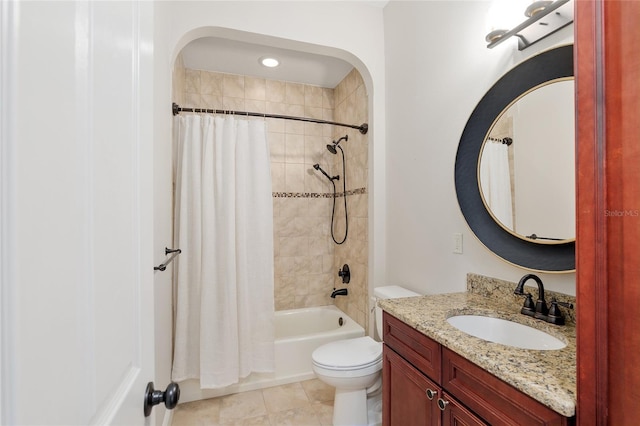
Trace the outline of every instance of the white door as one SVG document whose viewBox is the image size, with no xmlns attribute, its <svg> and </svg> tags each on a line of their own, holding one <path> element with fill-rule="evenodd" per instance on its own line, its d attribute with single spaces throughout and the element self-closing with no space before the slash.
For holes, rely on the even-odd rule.
<svg viewBox="0 0 640 426">
<path fill-rule="evenodd" d="M 156 419 L 143 416 L 143 394 L 154 370 L 153 336 L 152 85 L 152 32 L 153 6 L 152 2 L 40 1 L 2 1 L 0 34 L 2 43 L 1 166 L 1 310 L 2 351 L 0 424 L 77 425 L 98 424 L 149 424 Z M 163 389 L 167 383 L 155 383 Z"/>
</svg>

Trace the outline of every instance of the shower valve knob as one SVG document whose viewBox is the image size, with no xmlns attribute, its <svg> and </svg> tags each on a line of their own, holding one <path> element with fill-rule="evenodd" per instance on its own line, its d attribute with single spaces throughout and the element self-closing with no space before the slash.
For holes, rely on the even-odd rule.
<svg viewBox="0 0 640 426">
<path fill-rule="evenodd" d="M 350 270 L 348 264 L 344 264 L 342 268 L 338 272 L 338 276 L 342 278 L 342 282 L 346 284 L 350 283 Z"/>
</svg>

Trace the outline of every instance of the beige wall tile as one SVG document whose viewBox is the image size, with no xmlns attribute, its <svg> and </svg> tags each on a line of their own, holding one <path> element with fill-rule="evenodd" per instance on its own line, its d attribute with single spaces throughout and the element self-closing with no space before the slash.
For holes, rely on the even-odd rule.
<svg viewBox="0 0 640 426">
<path fill-rule="evenodd" d="M 202 108 L 202 102 L 201 95 L 197 93 L 188 93 L 188 92 L 185 94 L 184 107 L 191 108 Z"/>
<path fill-rule="evenodd" d="M 304 115 L 304 117 L 312 118 L 317 119 L 322 119 L 323 117 L 323 111 L 322 107 L 317 107 L 305 106 Z"/>
<path fill-rule="evenodd" d="M 201 104 L 200 107 L 210 109 L 223 109 L 223 100 L 222 96 L 216 95 L 204 94 L 200 96 L 200 100 Z"/>
<path fill-rule="evenodd" d="M 272 191 L 277 192 L 282 192 L 286 190 L 285 183 L 285 163 L 272 163 L 271 165 L 272 187 Z"/>
<path fill-rule="evenodd" d="M 299 164 L 285 163 L 285 191 L 290 192 L 304 192 L 304 164 Z"/>
<path fill-rule="evenodd" d="M 268 112 L 267 111 L 266 107 L 266 103 L 267 102 L 258 100 L 246 99 L 245 102 L 245 107 L 247 112 L 264 113 Z"/>
<path fill-rule="evenodd" d="M 201 83 L 200 93 L 204 95 L 210 95 L 223 96 L 223 74 L 204 71 L 200 71 L 200 85 Z"/>
<path fill-rule="evenodd" d="M 304 133 L 305 135 L 314 136 L 322 136 L 323 134 L 323 127 L 327 126 L 328 125 L 318 123 L 306 122 L 305 121 L 304 128 Z M 318 118 L 323 119 L 323 115 L 320 115 Z M 322 114 L 325 112 L 323 111 L 322 110 Z"/>
<path fill-rule="evenodd" d="M 305 138 L 303 135 L 295 134 L 285 134 L 285 154 L 286 160 L 284 161 L 288 164 L 296 163 L 299 164 L 305 164 Z M 304 189 L 304 175 L 300 176 L 302 183 L 302 192 Z"/>
<path fill-rule="evenodd" d="M 285 103 L 292 105 L 299 105 L 304 106 L 305 102 L 305 85 L 297 83 L 285 82 Z"/>
<path fill-rule="evenodd" d="M 270 118 L 266 118 L 267 126 L 269 132 L 280 133 L 284 133 L 284 120 L 280 119 Z M 266 104 L 266 112 L 271 114 L 275 112 L 273 110 L 270 106 L 269 101 Z"/>
<path fill-rule="evenodd" d="M 237 98 L 245 98 L 244 76 L 242 76 L 231 74 L 223 74 L 223 95 L 226 99 L 226 97 Z"/>
<path fill-rule="evenodd" d="M 280 237 L 280 252 L 282 256 L 307 256 L 309 253 L 309 242 L 306 236 L 302 237 L 297 236 L 293 237 Z"/>
<path fill-rule="evenodd" d="M 238 98 L 223 96 L 223 109 L 233 111 L 244 111 L 246 107 L 245 106 L 245 98 Z"/>
<path fill-rule="evenodd" d="M 196 70 L 186 69 L 185 74 L 185 93 L 195 93 L 200 94 L 200 71 Z"/>
<path fill-rule="evenodd" d="M 302 136 L 304 133 L 304 127 L 305 123 L 301 121 L 289 120 L 285 120 L 285 133 L 301 134 Z M 285 115 L 296 117 L 304 117 L 304 106 L 302 105 L 288 104 Z"/>
<path fill-rule="evenodd" d="M 245 86 L 245 98 L 248 99 L 266 101 L 266 79 L 246 76 L 244 80 Z"/>
<path fill-rule="evenodd" d="M 285 103 L 285 91 L 286 83 L 282 81 L 270 80 L 266 80 L 265 85 L 265 97 L 267 101 L 277 103 Z"/>
<path fill-rule="evenodd" d="M 267 138 L 269 143 L 270 153 L 271 162 L 285 163 L 285 135 L 282 133 L 277 133 L 269 131 L 267 134 Z"/>
<path fill-rule="evenodd" d="M 323 92 L 321 87 L 309 85 L 305 85 L 304 90 L 304 105 L 307 107 L 316 107 L 321 108 L 323 105 Z"/>
<path fill-rule="evenodd" d="M 332 89 L 323 88 L 322 91 L 322 105 L 323 109 L 331 109 L 331 111 L 334 107 L 334 90 Z"/>
<path fill-rule="evenodd" d="M 284 310 L 295 309 L 295 296 L 292 294 L 287 294 L 277 293 L 275 296 L 275 310 L 277 311 Z"/>
</svg>

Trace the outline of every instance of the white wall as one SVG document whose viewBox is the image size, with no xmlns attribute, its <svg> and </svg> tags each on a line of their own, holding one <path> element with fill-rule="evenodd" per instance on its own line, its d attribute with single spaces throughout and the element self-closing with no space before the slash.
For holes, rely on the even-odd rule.
<svg viewBox="0 0 640 426">
<path fill-rule="evenodd" d="M 457 147 L 462 132 L 471 113 L 484 94 L 505 72 L 528 57 L 557 44 L 565 44 L 573 41 L 573 25 L 522 51 L 518 51 L 514 39 L 488 50 L 485 41 L 485 16 L 491 1 L 435 1 L 415 2 L 391 1 L 384 10 L 387 106 L 386 111 L 387 140 L 386 163 L 387 210 L 386 267 L 388 281 L 427 294 L 465 290 L 466 273 L 472 272 L 516 282 L 526 271 L 508 264 L 489 252 L 474 236 L 466 224 L 458 206 L 454 184 L 454 166 Z M 563 274 L 539 274 L 548 288 L 575 295 L 575 273 Z M 453 254 L 453 233 L 463 233 L 464 254 Z"/>
<path fill-rule="evenodd" d="M 369 281 L 371 286 L 383 285 L 385 274 L 385 201 L 384 100 L 385 88 L 384 45 L 382 8 L 369 4 L 374 2 L 251 2 L 221 1 L 209 2 L 167 1 L 155 3 L 154 42 L 155 73 L 154 77 L 155 95 L 155 194 L 156 223 L 154 247 L 158 249 L 171 245 L 171 186 L 170 182 L 171 122 L 171 72 L 174 60 L 184 45 L 196 38 L 204 36 L 218 36 L 339 57 L 353 64 L 364 78 L 369 95 L 369 167 L 372 172 L 369 179 L 369 202 L 373 217 L 369 222 L 369 233 L 371 242 Z M 171 306 L 170 271 L 157 275 L 155 303 L 156 317 L 157 387 L 163 387 L 169 376 L 171 361 Z M 157 262 L 163 260 L 163 256 L 155 252 Z"/>
</svg>

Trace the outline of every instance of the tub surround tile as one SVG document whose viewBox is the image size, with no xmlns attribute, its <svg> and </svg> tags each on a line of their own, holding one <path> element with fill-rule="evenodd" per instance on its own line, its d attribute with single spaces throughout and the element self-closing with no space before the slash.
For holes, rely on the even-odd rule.
<svg viewBox="0 0 640 426">
<path fill-rule="evenodd" d="M 574 325 L 556 326 L 520 314 L 522 299 L 506 303 L 505 299 L 497 297 L 487 297 L 481 294 L 494 295 L 506 292 L 508 288 L 515 289 L 515 284 L 508 282 L 499 282 L 473 277 L 471 287 L 472 291 L 466 292 L 384 300 L 377 301 L 381 308 L 420 332 L 433 339 L 545 405 L 565 416 L 570 417 L 575 414 L 576 394 L 576 330 Z M 460 314 L 474 314 L 502 318 L 534 327 L 544 331 L 566 342 L 567 346 L 561 350 L 551 351 L 526 350 L 493 343 L 474 337 L 460 331 L 449 324 L 445 319 Z"/>
<path fill-rule="evenodd" d="M 318 86 L 305 85 L 304 90 L 304 101 L 305 106 L 312 107 L 323 107 L 323 88 Z"/>
<path fill-rule="evenodd" d="M 258 78 L 245 76 L 245 98 L 248 99 L 264 101 L 267 99 L 266 94 L 266 80 L 262 78 Z"/>
<path fill-rule="evenodd" d="M 245 80 L 244 76 L 232 74 L 223 74 L 223 97 L 240 98 L 245 99 Z"/>
<path fill-rule="evenodd" d="M 308 122 L 304 122 L 304 134 L 307 136 L 324 136 L 323 127 L 332 127 L 325 124 L 316 123 Z M 324 110 L 321 109 L 319 118 L 323 118 Z M 316 146 L 323 146 L 321 145 L 313 145 Z"/>
<path fill-rule="evenodd" d="M 285 82 L 285 102 L 289 104 L 298 105 L 304 106 L 305 100 L 305 85 L 299 83 Z"/>
<path fill-rule="evenodd" d="M 235 97 L 223 96 L 223 109 L 227 110 L 238 111 L 246 111 L 245 99 L 240 97 Z"/>
<path fill-rule="evenodd" d="M 328 109 L 333 110 L 334 108 L 334 90 L 332 89 L 323 88 L 322 91 L 322 106 L 324 109 Z"/>
<path fill-rule="evenodd" d="M 245 109 L 247 112 L 262 113 L 267 113 L 266 105 L 266 101 L 256 100 L 251 100 L 247 99 L 245 102 Z M 263 117 L 247 117 L 245 118 L 256 120 L 263 120 Z"/>
<path fill-rule="evenodd" d="M 195 93 L 200 94 L 201 84 L 201 74 L 199 70 L 185 69 L 185 93 Z"/>
<path fill-rule="evenodd" d="M 266 100 L 271 102 L 284 103 L 285 101 L 285 82 L 276 80 L 266 80 L 265 88 L 265 92 Z"/>
<path fill-rule="evenodd" d="M 219 73 L 210 72 L 204 71 L 200 71 L 200 93 L 202 94 L 222 96 L 223 94 L 223 74 Z"/>
<path fill-rule="evenodd" d="M 360 265 L 367 270 L 367 216 L 368 136 L 353 130 L 331 125 L 269 118 L 264 118 L 267 125 L 271 159 L 272 186 L 274 206 L 274 223 L 276 280 L 293 273 L 316 290 L 306 295 L 278 293 L 289 284 L 276 285 L 275 299 L 278 310 L 332 304 L 336 301 L 330 298 L 331 284 L 324 290 L 317 277 L 308 277 L 303 275 L 330 273 L 330 278 L 336 275 L 335 270 L 347 262 L 351 266 Z M 175 98 L 181 106 L 188 107 L 260 112 L 294 116 L 303 116 L 356 124 L 368 121 L 368 103 L 365 84 L 355 68 L 333 89 L 291 82 L 272 80 L 240 75 L 187 69 L 177 65 L 174 81 L 177 93 Z M 350 139 L 342 144 L 347 159 L 346 194 L 342 191 L 342 185 L 337 185 L 337 198 L 348 196 L 350 236 L 343 246 L 337 247 L 330 239 L 331 209 L 334 195 L 332 185 L 311 166 L 318 162 L 330 175 L 342 174 L 341 156 L 327 153 L 325 145 L 345 135 Z M 343 303 L 347 314 L 367 328 L 368 308 L 360 308 L 368 303 L 367 291 L 358 291 L 352 285 L 347 298 L 355 303 Z M 290 241 L 281 241 L 280 237 L 302 237 L 301 226 L 307 227 L 306 235 L 315 241 L 301 251 L 308 251 L 308 256 L 292 255 L 291 251 L 296 246 Z M 312 255 L 318 261 L 308 266 L 293 258 L 304 258 Z M 340 220 L 343 200 L 338 199 L 336 216 Z M 337 236 L 343 235 L 344 224 L 336 223 Z M 366 273 L 361 276 L 366 290 Z M 327 244 L 315 244 L 326 239 Z"/>
</svg>

